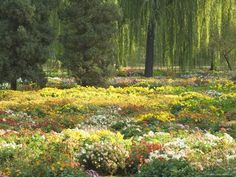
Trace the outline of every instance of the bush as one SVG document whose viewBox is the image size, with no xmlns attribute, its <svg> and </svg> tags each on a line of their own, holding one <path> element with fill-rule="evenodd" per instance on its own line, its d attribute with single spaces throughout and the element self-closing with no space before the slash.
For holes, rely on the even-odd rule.
<svg viewBox="0 0 236 177">
<path fill-rule="evenodd" d="M 12 160 L 15 153 L 16 153 L 17 149 L 19 146 L 14 143 L 0 143 L 0 164 L 4 164 L 7 160 L 8 161 Z"/>
<path fill-rule="evenodd" d="M 162 147 L 162 145 L 158 143 L 149 143 L 145 141 L 141 141 L 140 143 L 134 143 L 131 148 L 131 151 L 129 157 L 127 161 L 128 168 L 130 173 L 136 173 L 144 163 L 146 158 L 148 158 L 150 153 L 156 151 L 156 150 L 160 150 Z"/>
<path fill-rule="evenodd" d="M 124 135 L 124 138 L 130 138 L 136 136 L 141 136 L 143 134 L 142 130 L 142 126 L 137 123 L 138 122 L 131 121 L 129 122 L 117 122 L 115 123 L 110 127 L 117 131 L 121 132 L 122 135 Z"/>
<path fill-rule="evenodd" d="M 22 169 L 18 169 L 12 168 L 10 173 L 12 174 L 9 176 L 16 177 L 30 177 L 34 176 L 43 177 L 80 177 L 88 177 L 88 175 L 80 169 L 78 168 L 74 168 L 68 167 L 64 169 L 59 169 L 61 168 L 55 169 L 53 169 L 47 166 L 47 164 L 42 164 L 38 165 L 26 165 L 22 166 Z"/>
<path fill-rule="evenodd" d="M 234 160 L 229 163 L 231 164 L 225 167 L 223 166 L 218 166 L 210 167 L 200 172 L 198 176 L 201 177 L 212 177 L 210 176 L 219 177 L 223 176 L 228 177 L 234 177 L 236 176 L 236 172 L 235 168 L 236 160 Z"/>
<path fill-rule="evenodd" d="M 125 162 L 128 156 L 128 151 L 131 141 L 129 140 L 124 140 L 123 136 L 119 133 L 114 133 L 108 130 L 99 130 L 95 131 L 93 130 L 89 131 L 77 130 L 71 130 L 69 129 L 62 132 L 66 138 L 77 140 L 76 148 L 75 149 L 75 157 L 78 162 L 87 170 L 94 170 L 102 174 L 114 174 L 118 172 L 122 172 L 125 168 L 126 165 Z"/>
<path fill-rule="evenodd" d="M 176 160 L 172 159 L 167 161 L 163 160 L 155 160 L 150 163 L 144 165 L 141 169 L 140 173 L 139 173 L 134 176 L 139 177 L 181 177 L 191 177 L 196 176 L 196 170 L 192 167 L 190 165 L 187 161 L 181 160 Z"/>
<path fill-rule="evenodd" d="M 119 173 L 120 172 L 125 169 L 125 163 L 126 159 L 128 156 L 128 152 L 123 145 L 109 142 L 97 142 L 90 145 L 86 144 L 82 147 L 80 152 L 78 158 L 80 162 L 85 168 L 89 170 L 92 169 L 102 174 L 114 174 L 118 172 L 119 169 Z"/>
</svg>

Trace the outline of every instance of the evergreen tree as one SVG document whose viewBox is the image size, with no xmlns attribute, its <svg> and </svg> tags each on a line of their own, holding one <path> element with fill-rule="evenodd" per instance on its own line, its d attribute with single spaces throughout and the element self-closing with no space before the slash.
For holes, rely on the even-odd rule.
<svg viewBox="0 0 236 177">
<path fill-rule="evenodd" d="M 68 68 L 71 72 L 74 77 L 78 78 L 78 81 L 83 85 L 100 85 L 105 83 L 106 79 L 111 73 L 112 63 L 112 59 L 114 55 L 114 48 L 113 37 L 116 31 L 116 21 L 120 19 L 120 14 L 118 6 L 113 1 L 101 0 L 69 0 L 60 14 L 60 18 L 62 23 L 63 31 L 60 40 L 64 47 L 63 55 L 61 60 L 64 67 Z"/>
<path fill-rule="evenodd" d="M 46 62 L 49 54 L 48 47 L 54 39 L 54 30 L 49 24 L 50 11 L 57 5 L 57 0 L 49 0 L 51 1 L 43 0 L 2 0 L 0 7 L 0 77 L 0 83 L 6 82 L 11 84 L 12 89 L 17 89 L 17 79 L 22 78 L 20 79 L 36 82 L 43 86 L 46 82 L 42 68 L 42 64 Z"/>
</svg>

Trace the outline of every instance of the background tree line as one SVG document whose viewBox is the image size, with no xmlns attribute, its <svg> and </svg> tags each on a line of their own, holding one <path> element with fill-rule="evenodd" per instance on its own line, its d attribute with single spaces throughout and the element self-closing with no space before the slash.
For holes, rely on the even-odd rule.
<svg viewBox="0 0 236 177">
<path fill-rule="evenodd" d="M 144 0 L 49 0 L 2 0 L 0 10 L 0 83 L 10 83 L 13 90 L 17 88 L 16 80 L 20 78 L 25 82 L 36 82 L 43 86 L 46 82 L 44 69 L 57 71 L 62 68 L 71 76 L 78 78 L 78 82 L 83 85 L 100 85 L 105 83 L 107 77 L 111 75 L 116 67 L 127 66 L 145 66 L 145 76 L 149 77 L 153 75 L 153 68 L 157 67 L 184 72 L 198 68 L 207 67 L 212 70 L 225 66 L 232 71 L 236 61 L 236 0 Z"/>
</svg>

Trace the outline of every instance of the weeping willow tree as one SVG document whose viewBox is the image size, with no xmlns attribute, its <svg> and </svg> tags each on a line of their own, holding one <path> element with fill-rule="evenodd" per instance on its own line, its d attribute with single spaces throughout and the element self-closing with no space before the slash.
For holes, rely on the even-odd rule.
<svg viewBox="0 0 236 177">
<path fill-rule="evenodd" d="M 235 0 L 163 0 L 147 0 L 143 1 L 137 0 L 119 0 L 119 5 L 122 7 L 124 15 L 124 19 L 120 25 L 119 23 L 120 34 L 118 39 L 119 51 L 118 64 L 128 64 L 132 66 L 134 62 L 145 63 L 145 76 L 152 76 L 154 63 L 159 67 L 163 67 L 174 70 L 175 69 L 179 69 L 183 71 L 199 68 L 210 67 L 212 70 L 219 66 L 226 64 L 229 68 L 233 69 L 228 58 L 228 53 L 233 53 L 234 41 L 228 42 L 235 30 L 232 25 L 235 20 L 233 20 L 233 10 Z M 225 43 L 230 43 L 229 50 L 224 49 Z M 134 60 L 131 58 L 139 56 L 139 60 Z M 146 61 L 142 61 L 144 57 Z"/>
<path fill-rule="evenodd" d="M 122 49 L 122 53 L 124 57 L 125 52 L 131 54 L 136 50 L 138 50 L 143 46 L 144 36 L 146 36 L 146 49 L 145 72 L 145 76 L 149 77 L 153 75 L 154 56 L 155 52 L 155 37 L 157 21 L 158 16 L 159 12 L 162 12 L 162 7 L 166 8 L 170 4 L 172 3 L 172 0 L 149 0 L 145 1 L 135 0 L 120 0 L 119 3 L 123 10 L 125 19 L 124 19 L 123 23 L 127 23 L 129 24 L 121 27 L 121 36 L 122 40 L 120 40 L 120 45 Z M 126 41 L 130 42 L 124 47 L 124 40 L 123 36 L 126 36 Z M 121 54 L 120 58 L 123 56 Z M 124 53 L 125 48 L 126 50 Z M 124 33 L 129 33 L 127 34 Z"/>
</svg>

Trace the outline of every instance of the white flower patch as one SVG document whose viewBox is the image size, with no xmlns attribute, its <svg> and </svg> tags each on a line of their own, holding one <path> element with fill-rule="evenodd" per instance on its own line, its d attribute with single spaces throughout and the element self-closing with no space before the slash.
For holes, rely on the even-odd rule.
<svg viewBox="0 0 236 177">
<path fill-rule="evenodd" d="M 236 159 L 236 154 L 232 155 L 226 155 L 226 158 L 228 161 Z"/>
<path fill-rule="evenodd" d="M 204 137 L 206 141 L 217 142 L 221 141 L 220 140 L 220 138 L 208 132 L 204 134 Z"/>
<path fill-rule="evenodd" d="M 234 143 L 235 141 L 229 134 L 225 133 L 223 134 L 225 135 L 221 138 L 224 140 L 228 143 Z"/>
<path fill-rule="evenodd" d="M 149 162 L 156 159 L 160 159 L 169 160 L 170 159 L 167 154 L 163 153 L 162 152 L 158 150 L 158 151 L 151 152 L 149 156 L 148 162 Z"/>
<path fill-rule="evenodd" d="M 113 125 L 114 123 L 119 122 L 125 122 L 127 126 L 131 120 L 129 118 L 125 117 L 121 117 L 119 113 L 119 112 L 121 109 L 122 108 L 113 107 L 109 107 L 111 108 L 107 108 L 100 110 L 97 111 L 96 114 L 87 119 L 83 122 L 78 125 L 77 126 L 81 129 L 90 130 L 94 129 L 95 130 L 107 129 Z"/>
<path fill-rule="evenodd" d="M 173 149 L 171 148 L 180 149 L 185 149 L 190 147 L 186 144 L 186 143 L 185 139 L 177 138 L 176 137 L 175 141 L 170 142 L 165 144 L 164 147 L 166 149 Z"/>
<path fill-rule="evenodd" d="M 13 149 L 22 148 L 22 144 L 16 145 L 18 144 L 12 143 L 3 143 L 1 144 L 0 145 L 0 149 Z"/>
</svg>

